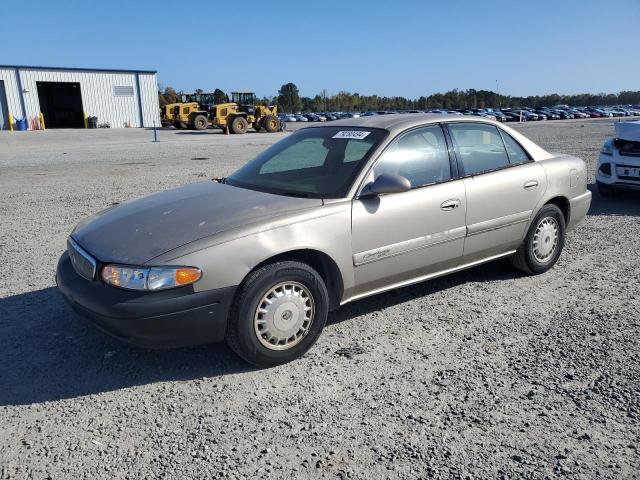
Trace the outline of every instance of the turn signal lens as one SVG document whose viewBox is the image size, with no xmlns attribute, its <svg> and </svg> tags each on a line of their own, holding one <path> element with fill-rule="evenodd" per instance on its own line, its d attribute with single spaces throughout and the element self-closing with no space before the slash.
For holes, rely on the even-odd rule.
<svg viewBox="0 0 640 480">
<path fill-rule="evenodd" d="M 201 275 L 201 270 L 194 268 L 181 268 L 176 270 L 175 275 L 175 280 L 177 285 L 187 285 L 195 282 L 200 279 Z"/>
<path fill-rule="evenodd" d="M 146 290 L 153 291 L 167 289 L 191 284 L 197 281 L 201 278 L 202 274 L 200 269 L 192 267 L 157 267 L 145 268 L 128 266 L 112 265 L 106 265 L 102 270 L 101 276 L 104 282 L 110 285 L 121 288 L 133 290 Z"/>
</svg>

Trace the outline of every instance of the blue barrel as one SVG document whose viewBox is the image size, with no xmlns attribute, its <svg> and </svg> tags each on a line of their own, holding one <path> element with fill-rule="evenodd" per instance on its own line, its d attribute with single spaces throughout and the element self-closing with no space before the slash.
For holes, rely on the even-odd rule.
<svg viewBox="0 0 640 480">
<path fill-rule="evenodd" d="M 27 120 L 25 119 L 16 119 L 16 129 L 20 131 L 24 131 L 28 129 Z"/>
</svg>

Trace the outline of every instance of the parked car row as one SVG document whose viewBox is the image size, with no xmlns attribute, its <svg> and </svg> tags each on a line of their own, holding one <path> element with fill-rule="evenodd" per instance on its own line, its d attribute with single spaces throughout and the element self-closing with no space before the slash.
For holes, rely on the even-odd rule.
<svg viewBox="0 0 640 480">
<path fill-rule="evenodd" d="M 513 108 L 471 108 L 454 110 L 449 109 L 410 110 L 394 111 L 384 110 L 361 112 L 318 112 L 304 113 L 300 112 L 292 114 L 281 113 L 277 115 L 283 122 L 323 122 L 341 119 L 385 115 L 413 113 L 429 113 L 453 115 L 470 115 L 479 116 L 502 122 L 515 122 L 569 119 L 577 119 L 613 117 L 640 116 L 640 105 L 612 106 L 595 106 L 573 107 L 565 105 L 559 105 L 554 107 L 543 107 L 533 108 L 529 107 Z"/>
</svg>

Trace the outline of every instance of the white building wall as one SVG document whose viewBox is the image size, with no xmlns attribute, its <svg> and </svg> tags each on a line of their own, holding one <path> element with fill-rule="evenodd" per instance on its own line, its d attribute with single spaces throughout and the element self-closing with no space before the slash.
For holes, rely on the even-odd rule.
<svg viewBox="0 0 640 480">
<path fill-rule="evenodd" d="M 97 116 L 99 124 L 109 123 L 112 128 L 120 128 L 129 125 L 133 127 L 151 127 L 156 123 L 159 127 L 160 123 L 156 75 L 151 73 L 86 71 L 80 71 L 60 69 L 39 69 L 19 68 L 19 73 L 23 90 L 29 90 L 23 93 L 27 118 L 37 118 L 40 113 L 37 82 L 70 82 L 79 83 L 80 87 L 84 112 L 89 116 Z M 0 80 L 4 80 L 9 110 L 17 119 L 24 116 L 21 106 L 19 87 L 16 78 L 15 69 L 0 68 Z M 133 96 L 116 96 L 113 88 L 117 86 L 128 86 L 133 88 Z M 138 86 L 136 82 L 136 75 L 139 79 L 140 99 L 138 95 Z M 140 106 L 142 106 L 142 120 L 140 114 Z"/>
<path fill-rule="evenodd" d="M 145 127 L 161 126 L 159 108 L 158 88 L 157 83 L 157 78 L 155 74 L 139 73 L 139 81 L 142 105 L 143 116 L 145 120 Z"/>
<path fill-rule="evenodd" d="M 14 69 L 2 68 L 0 66 L 0 78 L 4 83 L 6 93 L 8 110 L 14 117 L 23 118 L 24 114 L 22 110 L 21 104 L 19 96 L 19 91 L 16 74 Z"/>
</svg>

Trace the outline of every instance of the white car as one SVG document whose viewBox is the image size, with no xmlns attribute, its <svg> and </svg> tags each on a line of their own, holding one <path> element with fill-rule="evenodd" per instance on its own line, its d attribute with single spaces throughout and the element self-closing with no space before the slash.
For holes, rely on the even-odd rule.
<svg viewBox="0 0 640 480">
<path fill-rule="evenodd" d="M 596 181 L 599 193 L 603 195 L 612 195 L 618 190 L 640 190 L 640 121 L 630 121 L 626 122 L 616 122 L 615 127 L 615 137 L 605 140 L 598 161 L 596 171 Z"/>
</svg>

